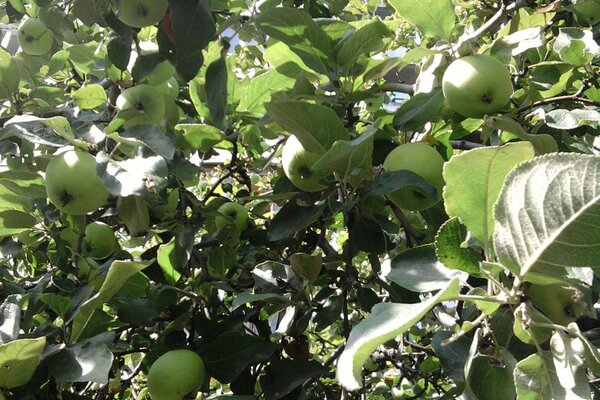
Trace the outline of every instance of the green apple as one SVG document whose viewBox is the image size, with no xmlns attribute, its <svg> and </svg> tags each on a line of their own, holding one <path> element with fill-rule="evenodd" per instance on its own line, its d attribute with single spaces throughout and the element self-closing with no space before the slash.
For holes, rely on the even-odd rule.
<svg viewBox="0 0 600 400">
<path fill-rule="evenodd" d="M 324 175 L 316 173 L 312 170 L 312 165 L 322 157 L 318 154 L 307 151 L 295 135 L 291 135 L 287 140 L 282 149 L 282 162 L 284 173 L 292 183 L 298 188 L 307 192 L 314 192 L 321 191 L 327 187 L 320 183 Z"/>
<path fill-rule="evenodd" d="M 578 13 L 585 17 L 590 25 L 594 25 L 600 22 L 600 0 L 580 0 L 573 3 L 573 9 Z"/>
<path fill-rule="evenodd" d="M 575 321 L 587 311 L 587 304 L 584 299 L 583 293 L 577 288 L 573 286 L 562 284 L 539 285 L 533 284 L 529 289 L 528 294 L 533 305 L 551 320 L 557 324 L 566 326 L 570 323 Z"/>
<path fill-rule="evenodd" d="M 116 101 L 116 106 L 120 116 L 125 120 L 125 126 L 129 126 L 141 124 L 159 124 L 165 115 L 165 107 L 163 95 L 154 87 L 146 84 L 140 84 L 124 90 L 118 97 Z"/>
<path fill-rule="evenodd" d="M 221 230 L 227 227 L 232 227 L 237 232 L 241 232 L 246 228 L 248 221 L 248 212 L 243 206 L 237 203 L 228 202 L 221 205 L 217 210 L 217 215 L 215 218 L 215 224 L 218 230 Z"/>
<path fill-rule="evenodd" d="M 432 199 L 426 196 L 417 190 L 409 188 L 402 188 L 388 195 L 389 199 L 400 208 L 413 211 L 419 211 L 427 209 L 437 203 L 441 197 L 444 181 L 442 175 L 442 171 L 444 163 L 443 157 L 432 147 L 422 142 L 414 142 L 401 145 L 390 152 L 384 161 L 383 166 L 384 170 L 388 172 L 403 170 L 407 170 L 417 174 L 437 189 L 437 199 Z"/>
<path fill-rule="evenodd" d="M 453 61 L 446 70 L 443 76 L 442 83 L 443 93 L 448 106 L 465 117 L 481 117 L 487 114 L 494 114 L 507 104 L 513 92 L 511 77 L 506 67 L 494 57 L 486 55 L 471 55 Z"/>
<path fill-rule="evenodd" d="M 108 257 L 116 252 L 120 248 L 113 229 L 108 225 L 99 221 L 94 221 L 85 227 L 82 248 L 82 255 L 96 259 L 103 259 Z"/>
<path fill-rule="evenodd" d="M 120 0 L 117 15 L 120 20 L 131 27 L 140 28 L 157 24 L 163 18 L 168 6 L 168 0 Z"/>
<path fill-rule="evenodd" d="M 180 349 L 167 352 L 158 358 L 152 365 L 149 370 L 147 378 L 147 383 L 149 392 L 153 400 L 180 400 L 189 393 L 198 389 L 204 381 L 205 371 L 204 363 L 201 357 L 196 353 L 190 350 L 184 349 Z"/>
<path fill-rule="evenodd" d="M 25 53 L 36 56 L 46 54 L 52 47 L 54 40 L 54 33 L 42 22 L 36 18 L 30 18 L 32 19 L 27 19 L 20 23 L 17 32 L 17 40 L 20 47 Z"/>
<path fill-rule="evenodd" d="M 105 186 L 96 174 L 96 160 L 91 154 L 78 150 L 72 150 L 53 157 L 45 170 L 45 185 L 48 197 L 51 203 L 66 214 L 77 215 L 82 215 L 96 210 L 106 202 L 109 194 Z"/>
</svg>

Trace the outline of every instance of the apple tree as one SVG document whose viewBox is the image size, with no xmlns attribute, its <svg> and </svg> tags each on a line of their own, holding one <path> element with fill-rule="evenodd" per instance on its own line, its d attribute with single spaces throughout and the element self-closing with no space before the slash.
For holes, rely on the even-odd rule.
<svg viewBox="0 0 600 400">
<path fill-rule="evenodd" d="M 600 266 L 600 45 L 600 0 L 366 0 L 246 1 L 210 0 L 0 0 L 0 399 L 240 400 L 349 399 L 593 399 L 600 393 L 600 327 L 595 306 L 600 288 L 595 272 Z"/>
</svg>

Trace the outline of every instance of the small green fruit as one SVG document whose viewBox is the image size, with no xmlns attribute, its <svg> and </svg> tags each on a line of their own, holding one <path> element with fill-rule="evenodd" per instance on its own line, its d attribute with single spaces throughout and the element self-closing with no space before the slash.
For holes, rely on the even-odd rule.
<svg viewBox="0 0 600 400">
<path fill-rule="evenodd" d="M 420 211 L 429 208 L 438 202 L 441 197 L 444 181 L 442 176 L 442 172 L 444 161 L 443 157 L 432 147 L 422 142 L 414 142 L 401 145 L 390 152 L 383 163 L 383 167 L 385 171 L 389 172 L 393 171 L 406 170 L 416 173 L 437 189 L 438 199 L 432 199 L 427 197 L 417 190 L 409 188 L 402 188 L 388 195 L 389 199 L 400 208 L 413 211 Z"/>
<path fill-rule="evenodd" d="M 21 48 L 25 53 L 36 56 L 46 54 L 52 47 L 54 40 L 54 34 L 45 24 L 38 19 L 34 18 L 27 19 L 20 23 L 17 32 L 17 40 Z"/>
<path fill-rule="evenodd" d="M 312 170 L 312 165 L 322 157 L 319 154 L 313 153 L 306 150 L 296 136 L 292 135 L 287 140 L 282 149 L 282 162 L 284 173 L 292 183 L 298 188 L 307 192 L 315 192 L 323 190 L 327 187 L 320 183 L 324 175 L 319 174 Z"/>
<path fill-rule="evenodd" d="M 84 256 L 91 257 L 95 259 L 103 259 L 108 257 L 113 254 L 119 249 L 119 245 L 113 230 L 110 226 L 102 222 L 94 221 L 86 226 L 82 246 L 82 253 Z"/>
<path fill-rule="evenodd" d="M 119 116 L 125 120 L 125 126 L 129 126 L 141 124 L 159 124 L 165 115 L 165 106 L 163 96 L 157 89 L 152 86 L 145 84 L 140 84 L 124 90 L 118 97 L 116 101 L 116 106 L 119 112 Z"/>
<path fill-rule="evenodd" d="M 587 311 L 587 304 L 584 299 L 583 293 L 577 287 L 560 284 L 550 284 L 548 285 L 532 285 L 529 289 L 529 295 L 534 306 L 555 323 L 561 325 L 566 326 L 570 323 L 575 321 Z"/>
<path fill-rule="evenodd" d="M 148 389 L 153 400 L 180 400 L 189 393 L 198 389 L 204 381 L 205 371 L 204 363 L 201 357 L 195 352 L 185 349 L 179 349 L 170 351 L 162 355 L 153 363 L 149 370 L 147 379 Z"/>
<path fill-rule="evenodd" d="M 248 212 L 242 205 L 231 202 L 226 202 L 217 209 L 217 215 L 215 218 L 215 224 L 218 230 L 221 230 L 227 227 L 233 227 L 236 232 L 240 232 L 244 230 L 248 222 Z"/>
<path fill-rule="evenodd" d="M 82 215 L 96 210 L 106 202 L 109 194 L 103 183 L 96 174 L 96 160 L 91 154 L 78 150 L 73 150 L 54 156 L 47 166 L 45 173 L 45 184 L 48 197 L 51 203 L 66 214 L 77 215 Z"/>
<path fill-rule="evenodd" d="M 486 55 L 471 55 L 453 61 L 448 67 L 443 75 L 442 86 L 445 99 L 449 107 L 465 117 L 481 117 L 487 114 L 494 114 L 507 104 L 513 92 L 511 77 L 506 67 L 499 61 L 493 57 Z"/>
<path fill-rule="evenodd" d="M 132 27 L 140 28 L 157 24 L 163 18 L 168 6 L 168 0 L 120 0 L 117 15 L 120 20 L 126 24 Z"/>
</svg>

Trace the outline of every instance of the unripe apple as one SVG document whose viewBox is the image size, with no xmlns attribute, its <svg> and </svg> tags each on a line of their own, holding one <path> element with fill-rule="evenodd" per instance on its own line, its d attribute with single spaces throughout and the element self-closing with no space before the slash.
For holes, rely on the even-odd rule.
<svg viewBox="0 0 600 400">
<path fill-rule="evenodd" d="M 152 365 L 149 370 L 147 379 L 148 389 L 153 400 L 180 400 L 189 393 L 198 389 L 204 380 L 205 368 L 202 358 L 196 353 L 190 350 L 184 349 L 180 349 L 167 352 L 158 358 Z"/>
<path fill-rule="evenodd" d="M 103 183 L 96 174 L 96 160 L 91 154 L 78 150 L 73 150 L 54 156 L 47 166 L 45 173 L 45 184 L 48 197 L 51 203 L 66 214 L 77 215 L 82 215 L 96 210 L 106 202 L 109 194 Z"/>
<path fill-rule="evenodd" d="M 163 95 L 154 87 L 146 84 L 140 84 L 124 90 L 118 97 L 116 101 L 116 106 L 119 112 L 119 116 L 125 120 L 125 126 L 129 126 L 141 124 L 158 124 L 163 118 L 165 114 L 165 107 Z"/>
<path fill-rule="evenodd" d="M 556 324 L 566 326 L 570 323 L 575 321 L 587 311 L 587 304 L 581 291 L 577 287 L 561 284 L 537 285 L 533 284 L 529 289 L 528 293 L 533 305 Z"/>
<path fill-rule="evenodd" d="M 227 202 L 220 206 L 217 210 L 217 215 L 215 218 L 215 224 L 218 230 L 221 230 L 229 226 L 233 228 L 236 232 L 240 232 L 244 230 L 248 222 L 248 212 L 243 206 L 237 203 Z"/>
<path fill-rule="evenodd" d="M 453 110 L 466 117 L 481 117 L 487 114 L 494 114 L 507 104 L 513 92 L 511 77 L 506 67 L 494 57 L 486 55 L 471 55 L 453 61 L 446 70 L 443 76 L 442 83 L 443 93 L 446 101 Z"/>
<path fill-rule="evenodd" d="M 17 40 L 21 48 L 25 53 L 36 56 L 46 54 L 52 47 L 54 40 L 54 33 L 42 22 L 36 18 L 30 18 L 32 19 L 27 19 L 20 23 L 17 32 Z"/>
<path fill-rule="evenodd" d="M 168 6 L 168 0 L 120 0 L 117 15 L 120 20 L 129 26 L 139 28 L 157 24 L 163 17 Z"/>
<path fill-rule="evenodd" d="M 285 174 L 295 187 L 307 192 L 316 192 L 324 189 L 327 187 L 319 182 L 323 179 L 323 175 L 312 170 L 312 165 L 322 157 L 319 154 L 313 153 L 306 150 L 296 136 L 292 135 L 287 140 L 282 149 L 282 165 Z"/>
<path fill-rule="evenodd" d="M 432 147 L 422 142 L 414 142 L 401 145 L 390 152 L 384 161 L 383 166 L 384 170 L 388 172 L 403 170 L 411 171 L 417 174 L 437 189 L 437 199 L 432 199 L 426 196 L 417 190 L 409 188 L 402 188 L 392 193 L 388 194 L 388 198 L 399 207 L 407 210 L 416 211 L 424 210 L 436 204 L 440 200 L 444 183 L 442 172 L 444 161 L 443 157 Z"/>
<path fill-rule="evenodd" d="M 119 249 L 119 245 L 113 230 L 109 225 L 99 221 L 94 221 L 85 227 L 82 248 L 82 255 L 97 259 L 103 259 L 108 257 L 113 254 Z"/>
</svg>

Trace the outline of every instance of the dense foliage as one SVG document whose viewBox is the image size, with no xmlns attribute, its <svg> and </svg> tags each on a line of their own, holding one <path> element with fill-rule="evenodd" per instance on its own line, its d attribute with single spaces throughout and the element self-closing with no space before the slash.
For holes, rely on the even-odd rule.
<svg viewBox="0 0 600 400">
<path fill-rule="evenodd" d="M 192 0 L 1 0 L 0 100 L 0 399 L 181 399 L 443 399 L 592 399 L 598 391 L 600 326 L 594 308 L 600 289 L 594 270 L 600 267 L 600 161 L 599 152 L 600 94 L 599 0 L 390 0 L 386 2 L 350 0 L 262 1 Z"/>
</svg>

